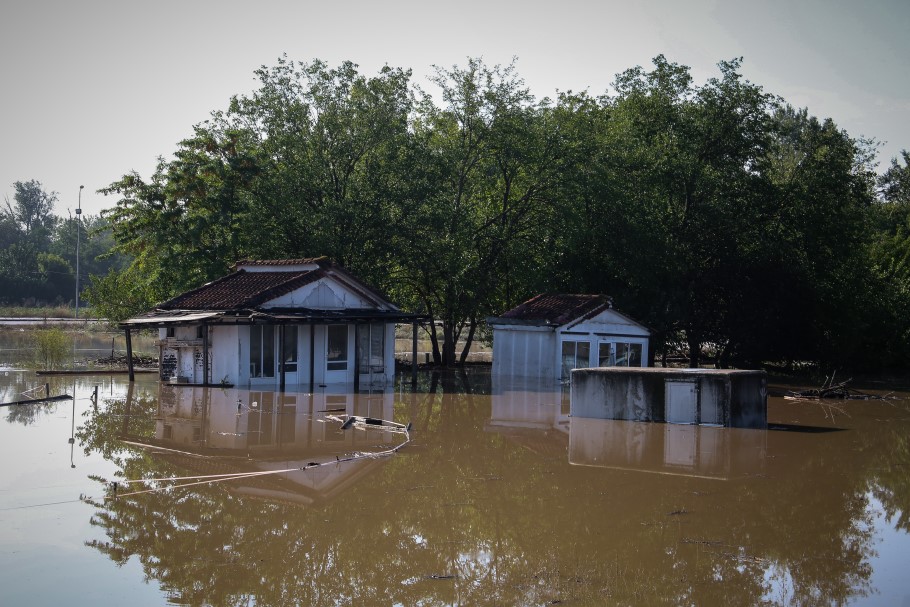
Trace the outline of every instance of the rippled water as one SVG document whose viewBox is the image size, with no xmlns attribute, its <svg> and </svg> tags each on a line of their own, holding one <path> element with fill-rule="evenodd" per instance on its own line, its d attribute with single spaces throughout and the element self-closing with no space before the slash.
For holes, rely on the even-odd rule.
<svg viewBox="0 0 910 607">
<path fill-rule="evenodd" d="M 416 392 L 403 385 L 360 394 L 252 391 L 160 386 L 153 377 L 141 376 L 131 389 L 122 377 L 53 379 L 49 391 L 75 395 L 74 401 L 0 408 L 0 555 L 3 604 L 194 605 L 598 605 L 608 604 L 787 605 L 839 604 L 910 605 L 910 400 L 831 402 L 769 400 L 769 431 L 744 430 L 569 418 L 567 396 L 560 391 L 497 381 L 479 372 L 470 376 L 422 376 Z M 412 422 L 412 441 L 391 456 L 374 456 L 404 440 L 394 429 L 378 427 L 339 429 L 346 414 Z M 46 381 L 30 372 L 0 372 L 0 401 L 9 402 Z M 236 475 L 225 480 L 163 490 L 167 483 L 125 484 L 127 479 Z"/>
</svg>

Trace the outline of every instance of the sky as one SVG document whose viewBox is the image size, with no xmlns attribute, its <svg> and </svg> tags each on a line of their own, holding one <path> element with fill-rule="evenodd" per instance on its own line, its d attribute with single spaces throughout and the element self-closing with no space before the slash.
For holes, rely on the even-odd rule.
<svg viewBox="0 0 910 607">
<path fill-rule="evenodd" d="M 312 1 L 159 0 L 153 3 L 128 0 L 3 0 L 0 10 L 0 201 L 13 200 L 14 182 L 34 179 L 58 195 L 55 213 L 66 218 L 80 204 L 85 214 L 96 214 L 117 202 L 96 192 L 132 170 L 150 178 L 159 156 L 170 158 L 180 142 L 214 111 L 225 109 L 232 94 L 250 94 L 258 85 L 253 71 L 264 65 L 273 66 L 282 55 L 298 62 L 320 58 L 332 66 L 351 59 L 365 75 L 373 75 L 384 65 L 413 69 L 413 82 L 426 88 L 434 66 L 464 65 L 468 57 L 481 57 L 488 66 L 516 61 L 517 72 L 538 99 L 568 90 L 607 93 L 617 73 L 638 65 L 648 68 L 656 54 L 689 67 L 697 84 L 719 74 L 717 62 L 742 56 L 744 77 L 821 119 L 830 117 L 853 137 L 872 137 L 880 142 L 880 171 L 910 143 L 910 3 L 906 0 L 661 0 L 463 1 L 442 3 L 431 0 Z"/>
</svg>

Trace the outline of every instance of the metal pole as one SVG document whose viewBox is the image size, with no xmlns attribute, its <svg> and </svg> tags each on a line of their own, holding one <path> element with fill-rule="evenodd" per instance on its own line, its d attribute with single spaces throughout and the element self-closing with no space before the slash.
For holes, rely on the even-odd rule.
<svg viewBox="0 0 910 607">
<path fill-rule="evenodd" d="M 75 303 L 75 318 L 78 319 L 79 307 L 79 290 L 80 268 L 80 243 L 81 221 L 81 193 L 85 185 L 80 185 L 79 190 L 78 203 L 76 211 L 76 224 L 77 236 L 76 259 L 76 280 Z"/>
</svg>

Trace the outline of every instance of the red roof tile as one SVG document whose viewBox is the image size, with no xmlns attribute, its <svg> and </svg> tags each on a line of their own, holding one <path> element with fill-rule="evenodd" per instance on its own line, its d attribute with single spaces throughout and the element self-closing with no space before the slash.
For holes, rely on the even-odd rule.
<svg viewBox="0 0 910 607">
<path fill-rule="evenodd" d="M 166 310 L 217 310 L 221 311 L 249 309 L 301 287 L 326 275 L 322 269 L 298 272 L 278 271 L 250 272 L 239 270 L 196 289 L 189 291 L 163 303 L 158 308 Z"/>
<path fill-rule="evenodd" d="M 577 319 L 596 314 L 603 310 L 611 307 L 611 299 L 604 295 L 576 294 L 541 294 L 502 314 L 501 318 L 524 322 L 546 324 L 563 325 Z"/>
</svg>

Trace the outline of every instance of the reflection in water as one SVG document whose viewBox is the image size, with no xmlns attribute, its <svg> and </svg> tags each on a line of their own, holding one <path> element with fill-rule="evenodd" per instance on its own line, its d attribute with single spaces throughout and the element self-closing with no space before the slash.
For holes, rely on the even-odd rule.
<svg viewBox="0 0 910 607">
<path fill-rule="evenodd" d="M 157 492 L 121 499 L 95 499 L 93 522 L 107 538 L 88 543 L 120 565 L 135 557 L 175 604 L 530 605 L 573 601 L 577 604 L 828 604 L 855 601 L 873 592 L 874 528 L 870 490 L 900 518 L 910 490 L 896 471 L 910 462 L 888 460 L 907 432 L 907 405 L 861 403 L 847 418 L 832 420 L 816 406 L 772 400 L 768 416 L 781 424 L 843 427 L 844 432 L 812 433 L 704 428 L 567 418 L 563 392 L 516 385 L 494 385 L 458 377 L 425 378 L 422 392 L 358 394 L 256 392 L 160 386 L 160 394 L 142 393 L 103 402 L 76 434 L 88 449 L 101 450 L 120 462 L 124 478 L 267 468 L 378 448 L 396 442 L 394 437 L 339 433 L 329 417 L 334 411 L 415 422 L 414 442 L 395 457 L 319 477 L 279 475 L 271 485 L 246 481 Z M 118 436 L 159 448 L 125 448 Z M 881 472 L 881 461 L 891 461 L 893 474 Z"/>
<path fill-rule="evenodd" d="M 765 465 L 767 432 L 747 429 L 628 421 L 573 418 L 570 425 L 569 461 L 574 464 L 666 474 L 675 474 L 713 479 L 727 479 L 761 474 Z"/>
</svg>

